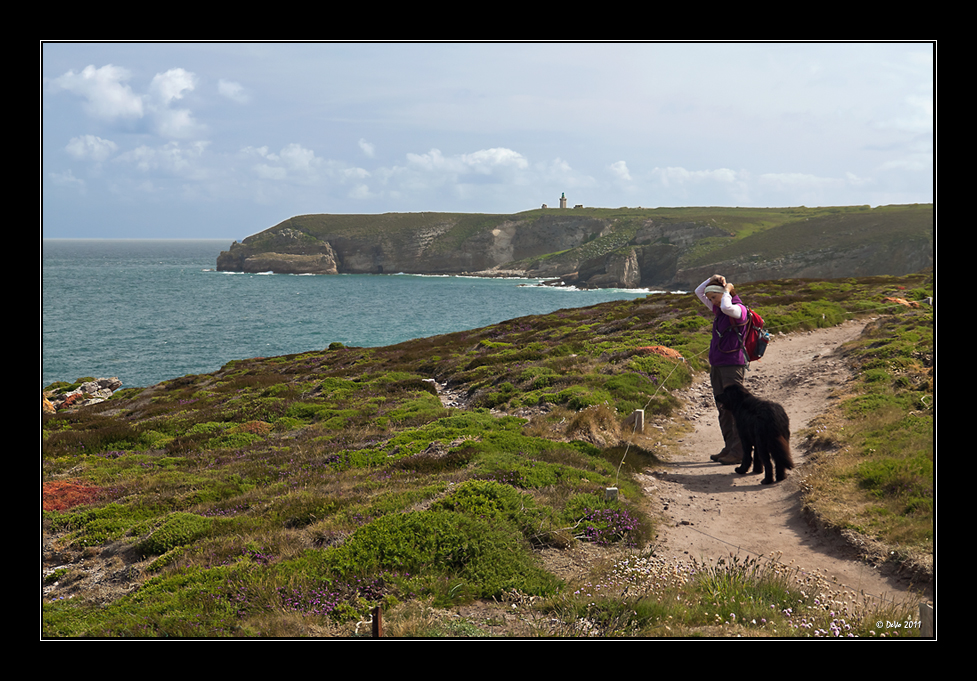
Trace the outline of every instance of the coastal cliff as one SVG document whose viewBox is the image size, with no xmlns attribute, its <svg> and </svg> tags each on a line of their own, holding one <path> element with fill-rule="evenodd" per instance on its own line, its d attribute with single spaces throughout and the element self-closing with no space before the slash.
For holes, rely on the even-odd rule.
<svg viewBox="0 0 977 681">
<path fill-rule="evenodd" d="M 833 278 L 850 276 L 903 275 L 931 267 L 934 252 L 933 205 L 917 204 L 907 206 L 806 208 L 544 209 L 509 215 L 422 213 L 367 215 L 299 215 L 232 245 L 217 258 L 218 271 L 312 274 L 368 273 L 455 274 L 541 278 L 556 284 L 595 288 L 690 288 L 718 270 L 737 282 L 784 278 Z"/>
</svg>

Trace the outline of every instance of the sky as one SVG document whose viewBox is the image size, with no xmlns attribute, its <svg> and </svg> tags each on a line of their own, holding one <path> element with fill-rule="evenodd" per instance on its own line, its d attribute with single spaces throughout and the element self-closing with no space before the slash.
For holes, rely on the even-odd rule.
<svg viewBox="0 0 977 681">
<path fill-rule="evenodd" d="M 208 238 L 240 240 L 296 215 L 312 213 L 458 212 L 513 213 L 558 204 L 564 192 L 569 203 L 596 207 L 885 205 L 934 201 L 935 43 L 119 43 L 41 42 L 41 217 L 43 238 Z"/>
</svg>

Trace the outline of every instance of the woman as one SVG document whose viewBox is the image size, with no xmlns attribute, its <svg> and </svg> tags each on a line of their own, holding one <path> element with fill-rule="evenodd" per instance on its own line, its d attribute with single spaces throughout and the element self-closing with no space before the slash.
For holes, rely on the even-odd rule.
<svg viewBox="0 0 977 681">
<path fill-rule="evenodd" d="M 736 327 L 745 324 L 747 320 L 747 309 L 735 292 L 734 285 L 717 273 L 701 284 L 695 290 L 696 296 L 715 314 L 709 353 L 711 383 L 714 396 L 721 394 L 726 386 L 735 383 L 743 386 L 747 363 L 741 339 Z M 717 401 L 720 427 L 724 440 L 724 449 L 709 458 L 723 464 L 741 464 L 743 454 L 733 415 L 719 406 Z"/>
</svg>

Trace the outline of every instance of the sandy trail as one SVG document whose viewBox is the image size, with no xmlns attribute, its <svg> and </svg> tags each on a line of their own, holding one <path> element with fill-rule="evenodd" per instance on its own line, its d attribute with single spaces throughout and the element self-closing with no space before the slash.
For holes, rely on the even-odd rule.
<svg viewBox="0 0 977 681">
<path fill-rule="evenodd" d="M 852 377 L 838 352 L 842 344 L 859 336 L 866 322 L 850 321 L 836 327 L 773 337 L 764 359 L 751 364 L 746 383 L 751 392 L 782 404 L 790 417 L 795 468 L 786 481 L 773 485 L 760 485 L 761 475 L 737 475 L 733 466 L 714 463 L 708 457 L 722 449 L 723 443 L 707 372 L 700 372 L 693 386 L 679 395 L 686 403 L 686 415 L 695 427 L 680 443 L 681 450 L 671 452 L 665 470 L 647 478 L 646 490 L 661 499 L 665 520 L 658 550 L 677 560 L 720 558 L 734 553 L 742 558 L 782 553 L 781 561 L 811 573 L 818 573 L 859 593 L 901 601 L 911 587 L 907 579 L 882 574 L 879 570 L 855 558 L 850 548 L 832 532 L 815 530 L 802 516 L 799 480 L 803 478 L 805 460 L 796 433 L 829 406 L 831 392 Z"/>
</svg>

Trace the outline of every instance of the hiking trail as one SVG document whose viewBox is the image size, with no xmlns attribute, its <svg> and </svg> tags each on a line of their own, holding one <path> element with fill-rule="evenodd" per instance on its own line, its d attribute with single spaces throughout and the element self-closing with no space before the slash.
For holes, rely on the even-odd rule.
<svg viewBox="0 0 977 681">
<path fill-rule="evenodd" d="M 861 319 L 825 329 L 774 335 L 763 359 L 750 364 L 745 386 L 759 397 L 781 403 L 790 417 L 791 445 L 795 466 L 783 483 L 761 486 L 762 475 L 737 475 L 733 465 L 720 465 L 709 458 L 724 447 L 707 370 L 696 373 L 692 387 L 675 393 L 684 403 L 683 417 L 688 419 L 694 430 L 680 439 L 677 448 L 669 448 L 666 466 L 644 476 L 645 491 L 660 502 L 662 521 L 656 552 L 675 560 L 711 560 L 737 555 L 741 558 L 781 554 L 779 560 L 805 572 L 817 573 L 858 593 L 899 601 L 908 594 L 912 586 L 907 576 L 887 574 L 859 558 L 857 550 L 836 531 L 814 528 L 802 512 L 801 488 L 807 459 L 797 434 L 815 417 L 828 409 L 834 392 L 854 377 L 838 351 L 843 344 L 859 337 L 867 322 Z"/>
</svg>

